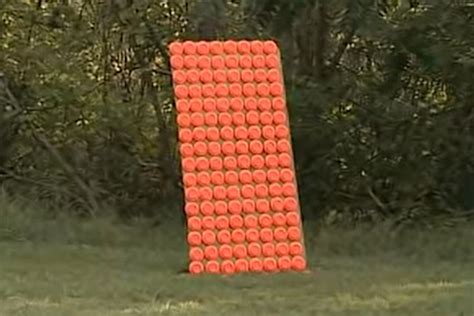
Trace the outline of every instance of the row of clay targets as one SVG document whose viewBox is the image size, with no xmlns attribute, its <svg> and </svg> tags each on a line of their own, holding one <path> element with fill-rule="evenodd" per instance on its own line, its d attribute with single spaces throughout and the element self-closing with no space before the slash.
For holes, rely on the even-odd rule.
<svg viewBox="0 0 474 316">
<path fill-rule="evenodd" d="M 187 241 L 189 245 L 189 270 L 191 274 L 210 273 L 230 274 L 244 272 L 302 271 L 306 269 L 306 260 L 287 108 L 279 48 L 274 41 L 228 41 L 173 42 L 169 46 L 175 101 L 177 113 L 178 134 L 185 195 L 185 210 L 187 218 Z"/>
</svg>

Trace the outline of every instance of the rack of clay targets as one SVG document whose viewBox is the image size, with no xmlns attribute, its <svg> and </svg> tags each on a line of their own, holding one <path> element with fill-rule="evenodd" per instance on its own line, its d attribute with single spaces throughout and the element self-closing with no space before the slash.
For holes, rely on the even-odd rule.
<svg viewBox="0 0 474 316">
<path fill-rule="evenodd" d="M 279 49 L 274 41 L 228 41 L 173 42 L 169 46 L 175 101 L 177 112 L 178 133 L 185 194 L 185 211 L 187 219 L 187 239 L 189 246 L 189 272 L 193 274 L 206 273 L 230 274 L 244 272 L 302 271 L 306 269 L 306 260 L 290 132 Z"/>
</svg>

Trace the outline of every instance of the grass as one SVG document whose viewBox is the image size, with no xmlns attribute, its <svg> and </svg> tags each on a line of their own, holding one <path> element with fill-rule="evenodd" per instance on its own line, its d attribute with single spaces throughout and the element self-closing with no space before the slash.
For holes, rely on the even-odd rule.
<svg viewBox="0 0 474 316">
<path fill-rule="evenodd" d="M 474 247 L 472 243 L 474 232 L 468 227 L 451 231 L 423 232 L 412 231 L 397 235 L 389 235 L 381 229 L 355 229 L 348 231 L 327 228 L 316 234 L 313 223 L 306 223 L 305 232 L 311 272 L 303 274 L 243 275 L 234 277 L 204 276 L 195 277 L 180 273 L 187 261 L 183 230 L 177 223 L 152 229 L 140 222 L 126 226 L 108 218 L 85 221 L 72 220 L 67 218 L 47 219 L 43 213 L 21 204 L 0 202 L 0 315 L 56 316 L 155 315 L 325 315 L 361 315 L 474 316 Z"/>
</svg>

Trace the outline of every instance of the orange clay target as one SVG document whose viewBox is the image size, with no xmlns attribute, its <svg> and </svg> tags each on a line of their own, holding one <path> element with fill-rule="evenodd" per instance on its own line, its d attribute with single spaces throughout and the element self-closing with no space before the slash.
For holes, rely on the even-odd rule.
<svg viewBox="0 0 474 316">
<path fill-rule="evenodd" d="M 290 133 L 279 50 L 274 41 L 228 41 L 195 41 L 173 42 L 169 46 L 178 129 L 179 151 L 181 156 L 187 221 L 187 240 L 189 247 L 189 270 L 191 274 L 210 273 L 230 274 L 246 272 L 302 271 L 306 269 L 306 260 Z"/>
</svg>

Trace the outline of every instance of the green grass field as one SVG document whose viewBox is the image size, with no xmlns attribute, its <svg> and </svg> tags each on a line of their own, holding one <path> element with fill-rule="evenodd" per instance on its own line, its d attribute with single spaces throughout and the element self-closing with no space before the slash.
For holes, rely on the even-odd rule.
<svg viewBox="0 0 474 316">
<path fill-rule="evenodd" d="M 329 229 L 317 232 L 312 223 L 306 223 L 305 232 L 311 272 L 303 274 L 245 275 L 231 277 L 209 276 L 191 276 L 181 273 L 187 259 L 182 227 L 172 223 L 151 229 L 141 222 L 127 227 L 107 218 L 81 222 L 66 219 L 48 220 L 34 211 L 0 204 L 0 315 L 56 316 L 155 315 L 314 315 L 361 315 L 474 316 L 474 232 L 468 228 L 461 228 L 447 232 L 407 232 L 396 235 L 385 234 L 383 230 L 355 229 L 348 231 Z"/>
</svg>

